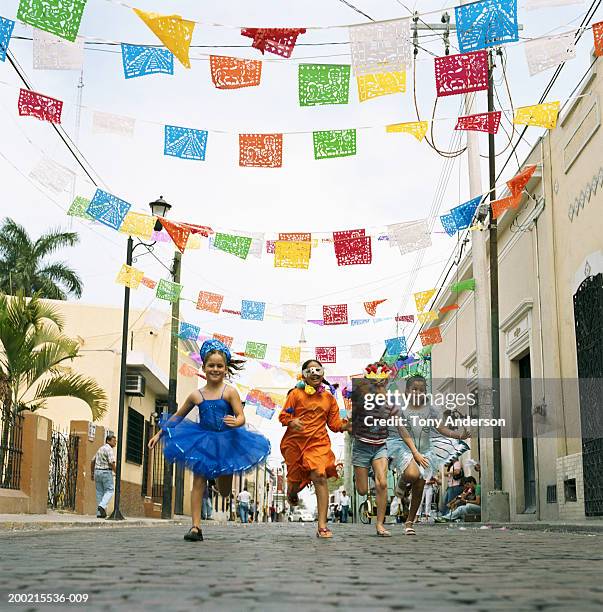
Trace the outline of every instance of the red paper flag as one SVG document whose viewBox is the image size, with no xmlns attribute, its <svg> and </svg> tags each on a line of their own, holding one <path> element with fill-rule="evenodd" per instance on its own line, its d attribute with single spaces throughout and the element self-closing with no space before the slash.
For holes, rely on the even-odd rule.
<svg viewBox="0 0 603 612">
<path fill-rule="evenodd" d="M 323 305 L 323 315 L 324 325 L 335 325 L 348 324 L 348 309 L 347 304 L 340 304 L 336 305 Z"/>
<path fill-rule="evenodd" d="M 454 130 L 475 131 L 486 132 L 492 134 L 496 134 L 499 128 L 501 116 L 501 111 L 493 111 L 495 112 L 482 113 L 459 117 Z"/>
<path fill-rule="evenodd" d="M 303 28 L 246 28 L 241 30 L 242 35 L 253 39 L 252 47 L 260 50 L 263 55 L 265 51 L 287 58 L 291 57 L 298 35 L 303 34 L 307 31 Z"/>
<path fill-rule="evenodd" d="M 189 364 L 183 363 L 180 367 L 178 371 L 181 375 L 188 377 L 192 377 L 200 375 L 199 374 L 198 370 Z"/>
<path fill-rule="evenodd" d="M 442 339 L 439 326 L 438 327 L 434 327 L 427 330 L 423 331 L 419 334 L 422 346 L 429 346 L 433 344 L 441 343 Z"/>
<path fill-rule="evenodd" d="M 526 169 L 508 181 L 507 180 L 507 184 L 513 196 L 516 196 L 522 193 L 523 190 L 534 173 L 536 169 L 537 165 L 531 165 L 526 167 Z"/>
<path fill-rule="evenodd" d="M 243 167 L 262 167 L 273 168 L 282 167 L 282 158 L 283 134 L 239 134 L 239 141 L 240 153 L 239 164 Z"/>
<path fill-rule="evenodd" d="M 223 307 L 222 312 L 223 313 L 224 313 L 236 315 L 241 315 L 241 311 L 234 310 L 228 309 L 224 309 Z"/>
<path fill-rule="evenodd" d="M 151 289 L 155 289 L 156 285 L 157 285 L 156 281 L 146 277 L 141 278 L 141 284 Z"/>
<path fill-rule="evenodd" d="M 396 321 L 399 322 L 406 322 L 413 323 L 415 318 L 414 315 L 397 315 L 396 317 Z"/>
<path fill-rule="evenodd" d="M 216 333 L 214 333 L 212 337 L 218 340 L 224 344 L 230 349 L 231 346 L 234 338 L 232 337 Z"/>
<path fill-rule="evenodd" d="M 190 236 L 191 232 L 187 225 L 170 221 L 161 217 L 160 222 L 162 226 L 168 234 L 180 252 L 184 253 L 186 245 Z"/>
<path fill-rule="evenodd" d="M 61 124 L 61 118 L 63 102 L 51 97 L 24 89 L 20 89 L 18 104 L 19 116 L 33 116 L 41 120 L 57 124 Z"/>
<path fill-rule="evenodd" d="M 446 306 L 439 309 L 440 314 L 441 313 L 445 313 L 454 310 L 459 309 L 459 305 L 457 304 L 451 304 L 453 305 Z"/>
<path fill-rule="evenodd" d="M 338 266 L 353 265 L 359 265 L 370 264 L 372 261 L 371 236 L 369 236 L 334 241 L 334 248 Z"/>
<path fill-rule="evenodd" d="M 315 347 L 315 355 L 317 360 L 324 364 L 331 363 L 336 363 L 336 346 L 332 346 L 328 347 Z"/>
<path fill-rule="evenodd" d="M 492 208 L 492 218 L 496 219 L 503 214 L 503 212 L 510 208 L 517 208 L 521 200 L 521 193 L 517 194 L 519 195 L 514 195 L 492 202 L 491 206 Z"/>
<path fill-rule="evenodd" d="M 340 240 L 345 240 L 354 238 L 365 237 L 365 229 L 357 229 L 353 230 L 335 231 L 333 233 L 333 242 Z"/>
<path fill-rule="evenodd" d="M 215 313 L 219 313 L 222 305 L 223 299 L 222 295 L 204 291 L 200 291 L 198 297 L 197 305 L 196 307 L 197 309 Z"/>
<path fill-rule="evenodd" d="M 376 315 L 376 309 L 378 305 L 386 301 L 387 300 L 383 299 L 381 300 L 377 300 L 369 302 L 364 302 L 364 307 L 366 311 L 369 315 L 374 316 Z"/>
<path fill-rule="evenodd" d="M 438 97 L 467 93 L 488 89 L 488 52 L 483 50 L 473 52 L 439 57 L 435 57 L 435 68 L 436 90 Z"/>
<path fill-rule="evenodd" d="M 187 223 L 180 223 L 180 225 L 184 225 L 189 229 L 191 234 L 199 234 L 207 238 L 210 235 L 215 233 L 212 228 L 208 226 L 203 226 Z"/>
<path fill-rule="evenodd" d="M 592 29 L 593 29 L 594 45 L 594 50 L 597 57 L 603 56 L 603 22 L 600 22 L 593 24 Z"/>
<path fill-rule="evenodd" d="M 210 61 L 211 75 L 214 85 L 219 89 L 234 89 L 255 86 L 259 86 L 261 77 L 262 62 L 255 60 L 248 60 L 229 57 L 210 55 Z"/>
</svg>

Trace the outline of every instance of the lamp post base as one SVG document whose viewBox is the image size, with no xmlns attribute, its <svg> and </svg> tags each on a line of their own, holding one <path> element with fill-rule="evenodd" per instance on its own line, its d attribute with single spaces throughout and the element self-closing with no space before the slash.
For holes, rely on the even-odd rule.
<svg viewBox="0 0 603 612">
<path fill-rule="evenodd" d="M 125 517 L 124 517 L 119 509 L 113 511 L 113 512 L 110 516 L 106 518 L 106 520 L 119 521 L 125 520 Z"/>
</svg>

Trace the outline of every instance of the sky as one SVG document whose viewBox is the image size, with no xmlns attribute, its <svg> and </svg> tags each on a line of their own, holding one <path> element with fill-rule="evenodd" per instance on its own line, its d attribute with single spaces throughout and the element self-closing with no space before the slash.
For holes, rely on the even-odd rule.
<svg viewBox="0 0 603 612">
<path fill-rule="evenodd" d="M 352 78 L 349 105 L 299 107 L 297 87 L 297 63 L 351 63 L 346 25 L 369 21 L 339 0 L 256 1 L 228 0 L 218 3 L 177 0 L 167 4 L 158 0 L 136 0 L 133 5 L 146 11 L 173 12 L 203 23 L 195 28 L 193 44 L 211 47 L 191 50 L 192 67 L 188 71 L 175 60 L 175 74 L 124 79 L 119 46 L 86 45 L 80 123 L 76 130 L 79 72 L 33 70 L 31 28 L 17 22 L 14 33 L 10 48 L 36 91 L 64 100 L 63 126 L 89 163 L 101 188 L 131 203 L 134 210 L 148 212 L 148 203 L 161 195 L 173 206 L 169 218 L 205 225 L 221 230 L 256 232 L 307 231 L 326 236 L 334 230 L 366 228 L 376 235 L 388 224 L 428 217 L 432 209 L 437 216 L 469 198 L 466 153 L 451 162 L 406 134 L 385 134 L 386 124 L 416 120 L 411 73 L 407 74 L 407 92 L 359 103 Z M 216 332 L 234 336 L 234 350 L 243 350 L 246 339 L 269 343 L 267 361 L 278 362 L 281 345 L 298 345 L 301 326 L 284 324 L 278 317 L 280 304 L 307 303 L 309 319 L 321 319 L 323 304 L 349 303 L 350 318 L 366 318 L 362 302 L 385 298 L 377 313 L 382 317 L 415 312 L 411 293 L 433 288 L 456 245 L 436 221 L 430 249 L 403 256 L 383 243 L 374 245 L 372 265 L 337 267 L 330 245 L 313 251 L 310 270 L 275 269 L 270 256 L 244 260 L 206 248 L 184 253 L 182 319 L 200 326 L 203 334 Z M 95 191 L 49 124 L 17 116 L 19 79 L 8 61 L 0 64 L 0 167 L 3 189 L 2 213 L 25 225 L 33 238 L 52 227 L 72 228 L 81 235 L 80 245 L 61 254 L 84 278 L 83 302 L 121 306 L 124 289 L 113 282 L 125 257 L 126 237 L 103 226 L 66 217 L 72 193 L 52 194 L 27 177 L 44 154 L 78 173 L 76 194 L 90 197 Z M 381 356 L 385 339 L 404 334 L 414 339 L 417 330 L 387 322 L 351 327 L 305 325 L 307 357 L 315 346 L 338 346 L 337 363 L 326 370 L 332 375 L 353 374 L 365 364 L 350 358 L 350 344 L 371 342 L 373 360 Z M 156 37 L 132 11 L 110 0 L 88 0 L 79 34 L 87 40 L 156 44 Z M 331 26 L 302 35 L 291 59 L 259 54 L 235 27 L 213 27 L 212 22 L 239 27 Z M 261 87 L 218 91 L 210 80 L 208 53 L 264 60 Z M 238 133 L 299 132 L 285 135 L 282 169 L 244 168 L 238 167 Z M 506 45 L 508 79 L 514 107 L 536 103 L 554 69 L 529 77 L 523 44 Z M 581 4 L 527 11 L 520 0 L 519 17 L 524 39 L 577 27 L 589 4 Z M 444 55 L 441 37 L 421 32 L 415 84 L 421 119 L 431 119 L 435 98 L 433 54 Z M 206 162 L 183 160 L 163 155 L 163 124 L 209 129 Z M 316 161 L 313 156 L 311 131 L 368 127 L 358 131 L 356 156 Z M 196 310 L 194 304 L 200 289 L 225 294 L 224 307 L 239 311 L 241 298 L 268 302 L 265 321 L 244 321 L 232 315 L 214 315 Z M 547 100 L 565 100 L 590 63 L 592 33 L 586 32 Z M 434 136 L 439 149 L 457 148 L 462 135 L 453 129 L 463 101 L 459 95 L 437 100 Z M 137 118 L 134 138 L 92 133 L 92 110 Z M 376 20 L 405 17 L 410 13 L 399 0 L 356 0 L 355 6 Z M 151 278 L 168 277 L 168 270 L 147 254 L 135 263 Z M 146 289 L 132 292 L 132 307 L 167 308 Z M 453 7 L 453 1 L 407 2 L 408 8 L 426 12 Z M 498 108 L 511 109 L 499 66 L 495 72 Z M 516 153 L 520 163 L 542 131 L 531 127 Z M 0 16 L 15 19 L 19 0 L 1 0 Z M 173 252 L 168 245 L 157 245 L 155 253 L 168 269 Z M 486 111 L 484 91 L 476 96 L 475 112 Z M 518 168 L 517 159 L 509 165 L 502 178 L 510 178 Z M 508 143 L 502 130 L 497 137 L 497 152 Z M 427 23 L 440 22 L 440 13 L 422 17 Z M 487 162 L 482 158 L 482 180 L 486 192 Z M 480 152 L 487 153 L 487 137 L 479 136 Z M 456 36 L 451 33 L 452 53 L 456 52 Z M 603 20 L 601 8 L 593 21 Z"/>
</svg>

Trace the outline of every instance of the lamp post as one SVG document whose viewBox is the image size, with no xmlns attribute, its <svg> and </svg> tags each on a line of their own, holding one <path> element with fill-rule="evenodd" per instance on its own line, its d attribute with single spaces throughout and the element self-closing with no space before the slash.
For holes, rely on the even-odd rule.
<svg viewBox="0 0 603 612">
<path fill-rule="evenodd" d="M 125 390 L 126 386 L 128 338 L 129 318 L 130 288 L 126 285 L 124 289 L 124 298 L 122 324 L 122 342 L 121 349 L 120 382 L 118 414 L 117 449 L 114 504 L 114 510 L 107 520 L 125 520 L 120 508 L 121 484 L 121 475 L 123 448 L 123 438 L 125 403 L 126 397 Z M 161 197 L 157 200 L 148 204 L 153 215 L 159 217 L 164 217 L 172 207 Z M 131 266 L 134 252 L 138 246 L 152 247 L 155 243 L 146 244 L 140 240 L 135 246 L 131 234 L 127 241 L 126 265 Z M 155 229 L 161 229 L 159 220 L 155 224 Z"/>
</svg>

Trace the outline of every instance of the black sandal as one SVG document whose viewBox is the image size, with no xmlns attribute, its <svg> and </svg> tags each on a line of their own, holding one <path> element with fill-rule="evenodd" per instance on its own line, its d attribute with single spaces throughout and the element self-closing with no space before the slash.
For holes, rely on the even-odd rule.
<svg viewBox="0 0 603 612">
<path fill-rule="evenodd" d="M 189 530 L 189 532 L 184 536 L 184 540 L 189 541 L 203 541 L 203 535 L 200 527 L 194 526 Z"/>
</svg>

